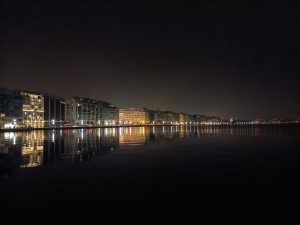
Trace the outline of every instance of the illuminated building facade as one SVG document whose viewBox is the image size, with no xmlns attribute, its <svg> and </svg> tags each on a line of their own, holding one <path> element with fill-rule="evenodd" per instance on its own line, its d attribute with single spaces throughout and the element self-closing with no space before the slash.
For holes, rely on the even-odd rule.
<svg viewBox="0 0 300 225">
<path fill-rule="evenodd" d="M 119 110 L 119 121 L 121 125 L 134 124 L 138 124 L 136 125 L 143 124 L 149 124 L 150 122 L 149 117 L 149 113 L 146 109 L 128 108 L 124 108 Z"/>
<path fill-rule="evenodd" d="M 119 120 L 119 112 L 118 108 L 111 104 L 107 102 L 89 99 L 76 97 L 66 101 L 65 114 L 65 119 L 66 123 L 75 126 L 110 126 L 117 125 Z"/>
<path fill-rule="evenodd" d="M 184 125 L 189 124 L 190 120 L 190 119 L 189 115 L 184 113 L 180 113 L 179 116 L 179 124 Z"/>
<path fill-rule="evenodd" d="M 58 127 L 63 125 L 65 121 L 65 100 L 61 98 L 45 95 L 44 98 L 44 123 L 45 127 Z"/>
<path fill-rule="evenodd" d="M 262 119 L 250 120 L 229 118 L 229 120 L 222 120 L 220 117 L 199 115 L 197 114 L 192 115 L 185 113 L 178 113 L 171 111 L 152 110 L 145 108 L 127 108 L 119 109 L 110 103 L 103 101 L 77 97 L 66 100 L 62 98 L 53 96 L 43 93 L 37 93 L 29 91 L 15 90 L 11 90 L 4 88 L 0 88 L 0 129 L 29 128 L 55 127 L 74 126 L 92 126 L 96 127 L 101 126 L 136 125 L 206 125 L 210 126 L 221 125 L 239 125 L 272 124 L 279 124 L 300 123 L 300 118 L 290 119 Z"/>
<path fill-rule="evenodd" d="M 67 100 L 66 101 L 66 122 L 71 125 L 80 126 L 93 126 L 100 125 L 101 123 L 101 103 L 98 101 L 90 99 L 84 98 L 74 97 L 73 99 Z"/>
<path fill-rule="evenodd" d="M 206 117 L 205 115 L 198 115 L 198 120 L 200 121 L 197 121 L 201 123 L 199 124 L 201 124 L 205 121 Z"/>
<path fill-rule="evenodd" d="M 21 93 L 23 100 L 22 112 L 23 114 L 23 125 L 26 127 L 31 127 L 35 128 L 44 127 L 44 99 L 42 94 L 32 93 L 34 92 L 28 92 L 22 91 Z"/>
<path fill-rule="evenodd" d="M 205 120 L 204 124 L 210 125 L 214 125 L 218 124 L 222 122 L 221 118 L 212 116 L 208 116 L 210 117 L 206 117 Z"/>
</svg>

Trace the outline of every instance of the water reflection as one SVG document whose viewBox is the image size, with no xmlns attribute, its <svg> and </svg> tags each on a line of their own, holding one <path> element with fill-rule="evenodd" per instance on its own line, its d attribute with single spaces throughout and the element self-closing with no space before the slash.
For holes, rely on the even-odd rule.
<svg viewBox="0 0 300 225">
<path fill-rule="evenodd" d="M 149 139 L 149 127 L 123 127 L 119 128 L 119 141 L 120 145 L 139 145 L 147 143 Z"/>
<path fill-rule="evenodd" d="M 8 132 L 0 133 L 0 173 L 8 176 L 14 168 L 21 168 L 38 167 L 63 162 L 76 162 L 85 161 L 107 153 L 123 146 L 128 146 L 145 145 L 154 142 L 165 142 L 177 139 L 187 139 L 187 140 L 204 137 L 207 135 L 223 135 L 246 136 L 282 136 L 287 135 L 300 136 L 298 127 L 214 127 L 186 126 L 158 126 L 154 127 L 134 127 L 112 128 L 86 129 L 50 130 L 40 131 L 16 132 Z"/>
<path fill-rule="evenodd" d="M 21 163 L 20 167 L 34 167 L 41 166 L 43 163 L 43 155 L 44 147 L 43 143 L 44 139 L 44 132 L 38 131 L 40 132 L 28 132 L 23 135 L 21 151 L 22 157 Z"/>
</svg>

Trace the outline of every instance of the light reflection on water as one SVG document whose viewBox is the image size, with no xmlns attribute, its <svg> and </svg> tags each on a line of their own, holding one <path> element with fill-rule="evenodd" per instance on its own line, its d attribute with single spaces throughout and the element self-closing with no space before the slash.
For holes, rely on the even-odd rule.
<svg viewBox="0 0 300 225">
<path fill-rule="evenodd" d="M 6 132 L 0 133 L 0 142 L 1 146 L 0 159 L 0 172 L 5 175 L 14 168 L 24 168 L 44 166 L 62 162 L 76 162 L 85 161 L 123 147 L 128 146 L 146 145 L 155 142 L 157 143 L 162 142 L 173 141 L 177 139 L 184 139 L 188 141 L 192 139 L 200 139 L 205 136 L 218 135 L 249 136 L 279 136 L 290 135 L 300 137 L 299 128 L 281 127 L 212 127 L 188 126 L 154 126 L 152 127 L 132 127 L 110 128 L 86 129 L 47 130 L 39 130 L 23 132 Z"/>
</svg>

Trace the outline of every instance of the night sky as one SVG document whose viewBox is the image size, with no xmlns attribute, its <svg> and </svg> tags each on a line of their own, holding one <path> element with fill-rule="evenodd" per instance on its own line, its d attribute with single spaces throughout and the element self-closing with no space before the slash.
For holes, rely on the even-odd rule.
<svg viewBox="0 0 300 225">
<path fill-rule="evenodd" d="M 152 1 L 141 1 L 133 3 L 126 1 L 97 1 L 93 2 L 83 1 L 19 1 L 7 0 L 1 2 L 0 83 L 1 87 L 24 89 L 45 92 L 64 97 L 79 96 L 109 101 L 120 107 L 132 106 L 191 113 L 219 116 L 223 118 L 233 117 L 244 118 L 299 117 L 300 113 L 300 3 L 296 1 L 282 1 L 278 4 L 274 1 L 197 1 L 198 5 L 188 4 L 183 1 L 177 3 L 170 1 L 166 4 L 156 4 Z"/>
</svg>

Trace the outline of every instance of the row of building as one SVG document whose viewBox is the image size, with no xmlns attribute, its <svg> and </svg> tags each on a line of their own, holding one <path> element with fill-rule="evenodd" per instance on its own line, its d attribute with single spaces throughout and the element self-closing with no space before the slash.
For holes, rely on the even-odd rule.
<svg viewBox="0 0 300 225">
<path fill-rule="evenodd" d="M 54 96 L 44 93 L 39 93 L 21 90 L 9 90 L 1 87 L 0 92 L 0 121 L 1 129 L 6 128 L 31 128 L 54 127 L 81 126 L 105 126 L 128 125 L 165 124 L 183 125 L 207 123 L 217 123 L 221 122 L 220 118 L 214 117 L 209 117 L 197 115 L 191 115 L 184 113 L 178 113 L 170 111 L 151 110 L 146 108 L 116 108 L 113 104 L 103 101 L 78 97 L 74 97 L 70 99 L 66 99 Z"/>
<path fill-rule="evenodd" d="M 29 91 L 19 90 L 9 90 L 1 87 L 0 92 L 0 114 L 1 128 L 30 127 L 34 128 L 49 127 L 74 126 L 88 126 L 115 125 L 118 120 L 119 112 L 117 108 L 108 102 L 76 97 L 70 99 L 66 99 L 43 93 L 37 93 Z"/>
</svg>

